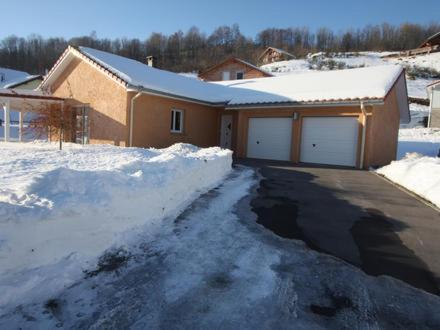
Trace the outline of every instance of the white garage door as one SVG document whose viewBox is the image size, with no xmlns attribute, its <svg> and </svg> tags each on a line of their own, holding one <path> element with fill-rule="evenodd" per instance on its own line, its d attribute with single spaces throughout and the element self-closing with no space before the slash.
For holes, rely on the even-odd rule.
<svg viewBox="0 0 440 330">
<path fill-rule="evenodd" d="M 292 118 L 250 118 L 249 121 L 247 150 L 247 157 L 254 158 L 280 160 L 290 160 L 290 155 L 292 131 Z"/>
<path fill-rule="evenodd" d="M 356 158 L 358 138 L 358 122 L 357 117 L 305 117 L 302 122 L 300 160 L 302 162 L 336 165 L 352 166 L 356 166 Z"/>
</svg>

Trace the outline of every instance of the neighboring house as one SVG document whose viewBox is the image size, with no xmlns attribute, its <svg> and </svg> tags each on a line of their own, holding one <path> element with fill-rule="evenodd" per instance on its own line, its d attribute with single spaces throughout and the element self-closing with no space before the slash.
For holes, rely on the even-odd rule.
<svg viewBox="0 0 440 330">
<path fill-rule="evenodd" d="M 396 54 L 392 54 L 385 57 L 407 56 L 411 56 L 429 54 L 431 53 L 440 51 L 440 32 L 438 32 L 428 38 L 417 48 L 403 51 Z"/>
<path fill-rule="evenodd" d="M 431 36 L 422 43 L 419 47 L 420 48 L 429 47 L 436 48 L 436 49 L 440 47 L 440 31 Z"/>
<path fill-rule="evenodd" d="M 430 107 L 428 123 L 428 127 L 435 127 L 440 128 L 440 81 L 436 81 L 428 86 L 428 91 L 430 102 Z"/>
<path fill-rule="evenodd" d="M 0 67 L 0 88 L 11 88 L 24 89 L 28 89 L 28 90 L 37 88 L 42 81 L 43 80 L 42 76 L 38 75 L 31 75 L 25 72 Z"/>
<path fill-rule="evenodd" d="M 78 124 L 76 134 L 71 138 L 81 143 L 109 143 L 122 146 L 153 147 L 166 147 L 177 142 L 185 142 L 204 147 L 218 145 L 235 150 L 235 157 L 245 157 L 348 166 L 362 168 L 387 164 L 396 157 L 399 122 L 410 122 L 404 71 L 400 66 L 390 65 L 356 69 L 288 75 L 259 79 L 219 82 L 206 82 L 150 67 L 140 62 L 93 49 L 81 47 L 77 48 L 69 47 L 62 55 L 41 84 L 40 88 L 51 92 L 53 96 L 66 99 L 65 107 L 74 107 Z"/>
<path fill-rule="evenodd" d="M 247 62 L 235 57 L 231 57 L 201 72 L 198 76 L 201 79 L 205 81 L 222 81 L 235 80 L 256 78 L 267 77 L 273 76 L 269 73 Z"/>
<path fill-rule="evenodd" d="M 295 56 L 284 50 L 272 47 L 267 47 L 260 56 L 258 60 L 261 65 L 267 64 L 275 62 L 293 59 L 295 58 Z"/>
<path fill-rule="evenodd" d="M 37 88 L 43 80 L 42 76 L 38 75 L 31 75 L 26 72 L 4 68 L 0 67 L 0 89 L 12 89 L 29 90 L 33 90 Z M 12 107 L 10 115 L 10 120 L 13 124 L 20 122 L 20 116 L 18 110 Z M 3 111 L 0 111 L 0 120 L 4 121 L 5 117 Z M 25 118 L 21 118 L 21 120 L 28 121 L 31 119 L 31 115 L 28 114 Z"/>
</svg>

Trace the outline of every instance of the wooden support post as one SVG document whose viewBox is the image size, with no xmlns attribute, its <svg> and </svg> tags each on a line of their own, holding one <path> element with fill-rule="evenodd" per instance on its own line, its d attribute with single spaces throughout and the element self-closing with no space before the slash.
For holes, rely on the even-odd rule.
<svg viewBox="0 0 440 330">
<path fill-rule="evenodd" d="M 4 130 L 4 141 L 7 142 L 9 141 L 10 137 L 10 102 L 8 101 L 7 100 L 4 106 L 4 121 L 5 125 Z"/>
</svg>

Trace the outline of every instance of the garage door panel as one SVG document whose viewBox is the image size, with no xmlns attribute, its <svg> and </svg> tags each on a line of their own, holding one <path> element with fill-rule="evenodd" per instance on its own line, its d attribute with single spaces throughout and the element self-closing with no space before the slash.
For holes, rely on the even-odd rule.
<svg viewBox="0 0 440 330">
<path fill-rule="evenodd" d="M 301 162 L 315 163 L 335 165 L 355 166 L 356 162 L 358 131 L 358 122 L 357 117 L 307 117 L 303 119 L 302 125 L 300 158 Z"/>
<path fill-rule="evenodd" d="M 247 157 L 254 158 L 280 160 L 290 160 L 290 155 L 292 131 L 292 118 L 249 118 L 247 153 Z"/>
</svg>

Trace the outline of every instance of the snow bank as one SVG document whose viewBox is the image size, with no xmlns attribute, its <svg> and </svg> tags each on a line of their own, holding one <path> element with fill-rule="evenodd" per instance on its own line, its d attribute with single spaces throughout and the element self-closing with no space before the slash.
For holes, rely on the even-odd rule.
<svg viewBox="0 0 440 330">
<path fill-rule="evenodd" d="M 436 206 L 440 207 L 440 158 L 432 157 L 427 157 L 416 153 L 406 154 L 405 158 L 398 161 L 393 161 L 392 163 L 377 170 L 377 173 L 383 175 L 392 181 L 400 185 L 435 204 Z"/>
<path fill-rule="evenodd" d="M 47 282 L 52 280 L 51 290 L 55 290 L 81 275 L 82 270 L 95 262 L 97 257 L 109 248 L 119 245 L 141 230 L 152 235 L 159 229 L 159 225 L 164 218 L 177 216 L 185 207 L 203 192 L 218 184 L 231 169 L 232 152 L 218 147 L 202 149 L 186 144 L 177 144 L 165 149 L 120 148 L 112 146 L 97 145 L 81 146 L 68 143 L 63 151 L 58 151 L 56 145 L 45 143 L 0 143 L 0 261 L 0 306 L 20 297 L 31 290 L 47 289 Z"/>
</svg>

